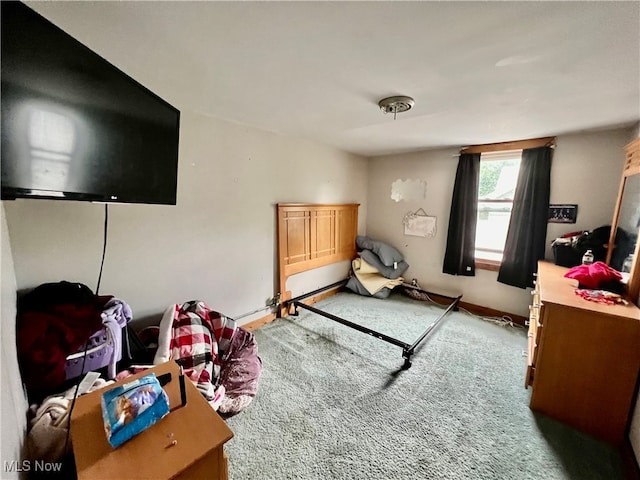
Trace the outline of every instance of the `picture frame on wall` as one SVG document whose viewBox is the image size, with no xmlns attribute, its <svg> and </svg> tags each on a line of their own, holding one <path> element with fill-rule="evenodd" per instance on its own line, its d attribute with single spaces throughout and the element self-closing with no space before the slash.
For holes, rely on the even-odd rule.
<svg viewBox="0 0 640 480">
<path fill-rule="evenodd" d="M 553 204 L 549 206 L 548 223 L 576 223 L 577 219 L 578 209 L 578 204 Z"/>
</svg>

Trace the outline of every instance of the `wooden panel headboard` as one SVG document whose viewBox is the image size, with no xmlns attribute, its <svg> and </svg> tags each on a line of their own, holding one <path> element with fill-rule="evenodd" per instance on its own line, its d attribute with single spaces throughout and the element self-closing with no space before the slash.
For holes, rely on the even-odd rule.
<svg viewBox="0 0 640 480">
<path fill-rule="evenodd" d="M 286 283 L 289 276 L 334 263 L 355 258 L 356 254 L 356 246 L 355 241 L 358 228 L 358 204 L 321 204 L 283 203 L 277 205 L 277 212 L 279 287 L 282 301 L 291 298 L 291 292 L 286 290 Z"/>
</svg>

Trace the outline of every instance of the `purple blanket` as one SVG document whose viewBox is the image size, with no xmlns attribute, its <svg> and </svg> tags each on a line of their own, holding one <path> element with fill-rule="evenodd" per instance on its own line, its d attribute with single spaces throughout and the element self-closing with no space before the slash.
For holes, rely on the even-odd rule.
<svg viewBox="0 0 640 480">
<path fill-rule="evenodd" d="M 253 333 L 242 328 L 238 327 L 233 337 L 231 346 L 229 350 L 228 355 L 223 361 L 223 367 L 221 371 L 220 380 L 225 389 L 227 397 L 236 397 L 245 395 L 253 397 L 257 392 L 259 379 L 262 369 L 262 362 L 258 354 L 258 347 L 254 337 Z"/>
</svg>

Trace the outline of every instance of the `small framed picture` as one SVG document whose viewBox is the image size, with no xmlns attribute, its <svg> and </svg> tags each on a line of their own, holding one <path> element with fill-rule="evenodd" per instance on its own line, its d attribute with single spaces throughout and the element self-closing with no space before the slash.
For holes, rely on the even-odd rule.
<svg viewBox="0 0 640 480">
<path fill-rule="evenodd" d="M 576 223 L 578 210 L 578 204 L 553 204 L 549 206 L 549 210 L 548 223 Z"/>
</svg>

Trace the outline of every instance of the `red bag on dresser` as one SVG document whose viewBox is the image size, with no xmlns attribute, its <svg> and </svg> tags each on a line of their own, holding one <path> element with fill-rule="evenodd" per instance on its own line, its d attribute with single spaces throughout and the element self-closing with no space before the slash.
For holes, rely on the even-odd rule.
<svg viewBox="0 0 640 480">
<path fill-rule="evenodd" d="M 570 278 L 578 280 L 580 287 L 594 289 L 598 289 L 602 284 L 619 281 L 622 279 L 622 275 L 616 270 L 610 267 L 603 262 L 599 261 L 589 265 L 581 265 L 573 267 L 566 272 L 564 276 Z"/>
</svg>

